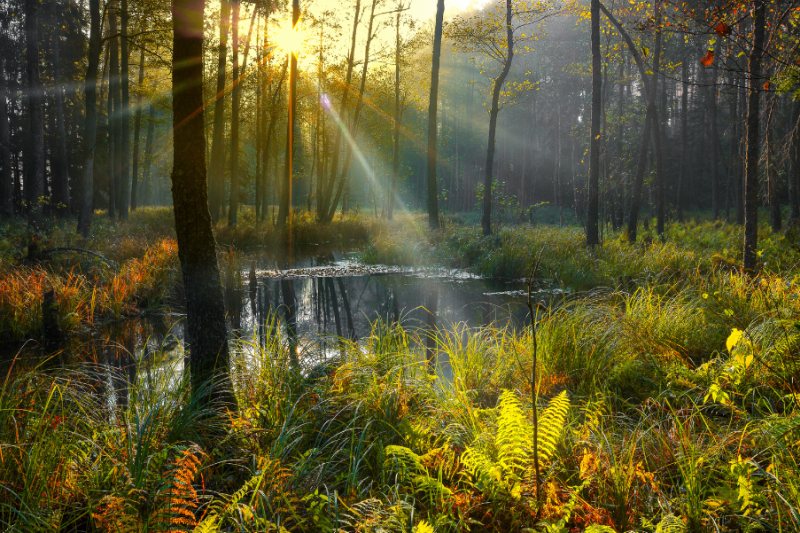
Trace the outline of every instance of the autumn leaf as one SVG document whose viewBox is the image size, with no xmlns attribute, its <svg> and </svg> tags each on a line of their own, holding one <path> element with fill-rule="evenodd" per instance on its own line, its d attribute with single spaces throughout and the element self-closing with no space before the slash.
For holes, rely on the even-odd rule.
<svg viewBox="0 0 800 533">
<path fill-rule="evenodd" d="M 700 59 L 700 63 L 705 67 L 710 67 L 714 64 L 715 54 L 713 50 L 707 50 L 706 54 Z"/>
<path fill-rule="evenodd" d="M 715 25 L 714 30 L 720 37 L 725 37 L 731 34 L 731 27 L 727 24 L 721 21 Z"/>
<path fill-rule="evenodd" d="M 763 87 L 762 85 L 764 91 L 769 91 L 771 86 L 770 81 L 766 81 L 765 83 L 764 81 Z"/>
<path fill-rule="evenodd" d="M 729 336 L 726 341 L 726 347 L 729 352 L 732 352 L 733 348 L 739 343 L 743 336 L 743 331 L 737 328 L 733 328 Z"/>
</svg>

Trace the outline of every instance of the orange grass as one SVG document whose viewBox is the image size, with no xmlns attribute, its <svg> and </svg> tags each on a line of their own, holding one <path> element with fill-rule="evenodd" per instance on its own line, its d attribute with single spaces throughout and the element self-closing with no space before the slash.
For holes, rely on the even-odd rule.
<svg viewBox="0 0 800 533">
<path fill-rule="evenodd" d="M 93 325 L 96 319 L 118 318 L 158 304 L 170 289 L 177 263 L 177 243 L 172 239 L 163 239 L 146 248 L 143 257 L 129 259 L 122 264 L 118 271 L 96 276 L 73 270 L 62 272 L 48 269 L 42 266 L 16 266 L 0 263 L 0 333 L 6 340 L 19 341 L 37 335 L 42 326 L 42 309 L 43 295 L 53 289 L 59 326 L 65 331 L 72 331 L 83 325 Z"/>
</svg>

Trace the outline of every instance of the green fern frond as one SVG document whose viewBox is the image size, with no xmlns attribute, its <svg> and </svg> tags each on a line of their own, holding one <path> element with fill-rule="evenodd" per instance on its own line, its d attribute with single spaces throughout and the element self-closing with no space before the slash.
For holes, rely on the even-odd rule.
<svg viewBox="0 0 800 533">
<path fill-rule="evenodd" d="M 594 524 L 596 525 L 591 525 L 587 527 L 584 531 L 584 533 L 617 533 L 615 529 L 609 526 L 605 525 L 600 525 Z"/>
<path fill-rule="evenodd" d="M 662 517 L 662 518 L 656 527 L 656 533 L 685 533 L 687 530 L 686 524 L 678 517 L 670 513 Z"/>
<path fill-rule="evenodd" d="M 486 433 L 479 434 L 471 445 L 467 446 L 461 457 L 461 461 L 467 472 L 475 479 L 482 490 L 492 492 L 499 488 L 510 492 L 533 462 L 532 444 L 533 440 L 532 424 L 516 394 L 510 391 L 503 391 L 498 401 L 497 410 L 497 430 L 493 439 L 487 437 Z M 570 402 L 568 394 L 564 391 L 552 399 L 539 417 L 538 449 L 540 462 L 545 463 L 552 459 L 566 423 Z"/>
<path fill-rule="evenodd" d="M 414 483 L 417 491 L 425 496 L 429 501 L 436 502 L 446 500 L 452 496 L 452 491 L 438 480 L 426 475 L 416 476 Z"/>
<path fill-rule="evenodd" d="M 220 498 L 212 502 L 204 519 L 199 523 L 195 529 L 195 533 L 211 531 L 217 531 L 225 519 L 239 510 L 240 506 L 247 495 L 258 489 L 262 483 L 267 470 L 262 470 L 249 479 L 233 494 L 229 496 Z"/>
<path fill-rule="evenodd" d="M 558 442 L 563 432 L 565 426 L 570 405 L 570 401 L 566 391 L 562 391 L 557 396 L 553 397 L 539 418 L 538 439 L 538 446 L 539 460 L 544 463 L 549 462 L 555 453 Z"/>
<path fill-rule="evenodd" d="M 530 457 L 532 438 L 532 430 L 529 422 L 524 412 L 520 401 L 514 392 L 505 390 L 501 395 L 498 404 L 498 428 L 495 441 L 498 452 L 498 465 L 505 475 L 518 479 L 525 469 Z"/>
<path fill-rule="evenodd" d="M 461 461 L 467 471 L 475 479 L 486 488 L 500 483 L 502 479 L 502 471 L 500 467 L 489 455 L 479 448 L 475 447 L 468 447 L 463 453 L 461 457 Z"/>
<path fill-rule="evenodd" d="M 407 447 L 395 445 L 390 445 L 385 447 L 385 454 L 384 467 L 390 472 L 395 473 L 400 481 L 404 481 L 421 474 L 426 474 L 427 472 L 421 461 L 421 457 Z"/>
</svg>

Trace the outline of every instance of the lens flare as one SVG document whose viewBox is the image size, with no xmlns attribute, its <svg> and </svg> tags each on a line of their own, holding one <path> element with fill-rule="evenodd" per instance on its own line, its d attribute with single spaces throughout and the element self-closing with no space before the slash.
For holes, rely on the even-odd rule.
<svg viewBox="0 0 800 533">
<path fill-rule="evenodd" d="M 270 37 L 271 43 L 287 54 L 293 54 L 297 57 L 303 50 L 307 37 L 302 25 L 301 19 L 293 28 L 289 20 L 275 29 Z"/>
</svg>

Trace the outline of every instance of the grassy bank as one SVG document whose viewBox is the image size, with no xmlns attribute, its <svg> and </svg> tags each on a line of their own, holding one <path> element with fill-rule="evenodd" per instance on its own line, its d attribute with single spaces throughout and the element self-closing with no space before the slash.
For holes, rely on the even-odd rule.
<svg viewBox="0 0 800 533">
<path fill-rule="evenodd" d="M 664 244 L 645 231 L 639 243 L 631 245 L 626 242 L 622 233 L 608 233 L 602 245 L 593 250 L 586 249 L 584 232 L 580 227 L 532 226 L 501 227 L 493 236 L 483 237 L 479 227 L 465 227 L 450 222 L 437 232 L 423 231 L 424 223 L 420 218 L 383 228 L 365 250 L 364 257 L 368 262 L 394 264 L 441 264 L 468 269 L 487 277 L 505 279 L 521 279 L 530 275 L 533 265 L 539 260 L 538 276 L 561 286 L 583 291 L 598 287 L 632 287 L 680 281 L 698 275 L 705 275 L 721 269 L 734 270 L 741 262 L 742 227 L 718 221 L 674 223 L 668 225 Z M 766 271 L 781 274 L 792 274 L 800 265 L 800 244 L 793 233 L 773 233 L 767 224 L 761 224 L 759 257 Z"/>
<path fill-rule="evenodd" d="M 88 240 L 76 235 L 73 221 L 51 221 L 46 230 L 33 236 L 24 222 L 0 224 L 0 335 L 5 343 L 13 345 L 42 335 L 44 316 L 49 312 L 61 333 L 70 334 L 92 327 L 98 322 L 115 320 L 170 305 L 181 305 L 175 289 L 180 283 L 172 210 L 165 208 L 144 208 L 132 213 L 128 221 L 113 221 L 101 216 L 96 219 Z M 333 251 L 362 249 L 382 223 L 368 218 L 344 217 L 329 225 L 317 224 L 310 214 L 302 213 L 296 220 L 295 239 L 297 254 L 327 254 Z M 256 224 L 251 211 L 243 210 L 240 224 L 235 229 L 219 223 L 216 232 L 223 269 L 231 256 L 253 252 L 274 255 L 284 248 L 284 233 L 269 224 Z M 45 304 L 45 294 L 53 291 L 53 305 Z"/>
<path fill-rule="evenodd" d="M 21 531 L 443 531 L 800 531 L 800 326 L 800 283 L 795 266 L 800 258 L 789 237 L 762 229 L 762 275 L 751 277 L 737 271 L 739 228 L 710 222 L 670 225 L 666 244 L 648 241 L 633 247 L 610 235 L 596 251 L 586 251 L 579 228 L 509 227 L 486 239 L 475 229 L 448 225 L 440 232 L 427 232 L 422 217 L 408 216 L 391 225 L 353 217 L 326 227 L 302 218 L 297 230 L 306 249 L 364 250 L 365 258 L 375 262 L 453 265 L 496 277 L 523 278 L 539 256 L 538 277 L 578 290 L 537 310 L 538 375 L 532 380 L 533 330 L 451 328 L 433 333 L 441 376 L 432 376 L 424 361 L 426 338 L 380 322 L 361 344 L 344 342 L 340 358 L 300 375 L 289 368 L 287 347 L 273 336 L 263 344 L 234 340 L 233 380 L 241 409 L 210 427 L 207 416 L 193 405 L 178 362 L 157 351 L 136 359 L 136 373 L 85 364 L 58 368 L 13 366 L 0 385 L 0 526 Z M 116 228 L 100 220 L 91 241 L 83 242 L 57 226 L 38 245 L 40 251 L 76 247 L 100 253 L 104 259 L 78 252 L 29 261 L 24 227 L 3 228 L 0 309 L 1 328 L 22 338 L 41 327 L 41 295 L 46 287 L 54 289 L 58 317 L 67 327 L 91 327 L 93 319 L 135 312 L 163 300 L 178 271 L 169 210 L 145 210 Z M 277 247 L 281 234 L 244 222 L 236 229 L 217 228 L 222 250 Z M 539 437 L 534 455 L 532 418 L 538 412 Z"/>
<path fill-rule="evenodd" d="M 559 532 L 595 527 L 594 531 L 692 531 L 797 530 L 800 526 L 800 421 L 796 377 L 798 370 L 797 287 L 759 283 L 746 289 L 754 308 L 748 317 L 721 308 L 748 296 L 735 290 L 713 297 L 686 291 L 667 297 L 645 289 L 632 293 L 600 292 L 542 312 L 538 323 L 540 503 L 535 498 L 532 440 L 531 331 L 492 329 L 441 331 L 434 337 L 441 363 L 452 373 L 452 380 L 430 377 L 425 364 L 423 342 L 401 329 L 378 324 L 363 345 L 347 344 L 339 361 L 315 378 L 300 378 L 289 369 L 286 348 L 274 337 L 263 346 L 237 341 L 234 380 L 241 410 L 214 431 L 214 446 L 200 447 L 210 430 L 189 401 L 185 384 L 170 386 L 140 367 L 138 381 L 100 379 L 105 373 L 87 366 L 66 371 L 31 370 L 10 375 L 0 390 L 0 523 L 23 530 L 50 530 L 65 526 L 112 531 L 220 529 L 234 531 L 467 531 L 517 531 L 533 527 Z"/>
</svg>

